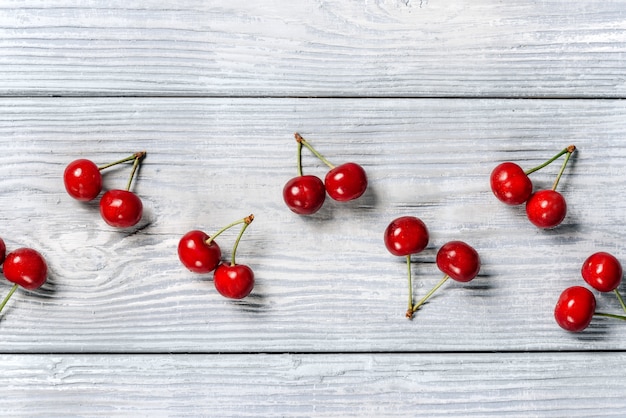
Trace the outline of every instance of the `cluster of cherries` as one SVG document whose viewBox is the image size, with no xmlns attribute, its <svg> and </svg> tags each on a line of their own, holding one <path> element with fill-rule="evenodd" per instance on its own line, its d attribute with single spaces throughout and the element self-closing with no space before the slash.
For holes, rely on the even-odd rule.
<svg viewBox="0 0 626 418">
<path fill-rule="evenodd" d="M 564 329 L 573 332 L 579 332 L 588 327 L 594 315 L 626 320 L 626 316 L 600 312 L 596 312 L 596 298 L 590 290 L 582 286 L 571 286 L 562 292 L 555 306 L 554 315 L 557 324 Z M 593 288 L 600 292 L 614 292 L 621 305 L 622 309 L 626 312 L 626 305 L 618 289 L 622 280 L 623 272 L 621 264 L 617 258 L 608 252 L 597 252 L 588 257 L 584 262 L 581 269 L 581 275 L 585 282 Z"/>
<path fill-rule="evenodd" d="M 287 182 L 283 189 L 283 199 L 287 206 L 295 213 L 302 215 L 310 215 L 315 213 L 324 205 L 326 193 L 334 200 L 342 202 L 358 199 L 366 191 L 368 183 L 365 171 L 361 166 L 353 162 L 349 162 L 336 166 L 331 163 L 305 140 L 299 133 L 294 134 L 297 144 L 297 165 L 298 175 Z M 302 166 L 302 146 L 304 146 L 330 168 L 325 177 L 324 182 L 318 177 L 314 175 L 303 175 Z"/>
<path fill-rule="evenodd" d="M 99 203 L 101 216 L 108 225 L 119 228 L 126 228 L 134 226 L 141 220 L 143 213 L 143 205 L 141 199 L 130 190 L 132 181 L 141 161 L 147 153 L 142 151 L 120 160 L 99 167 L 89 159 L 78 159 L 67 165 L 63 177 L 66 190 L 70 196 L 80 201 L 87 202 L 93 200 L 101 194 L 103 180 L 101 171 L 125 162 L 133 162 L 132 170 L 126 189 L 112 189 L 105 192 L 102 196 Z"/>
<path fill-rule="evenodd" d="M 564 220 L 567 210 L 566 200 L 556 189 L 570 157 L 576 149 L 575 145 L 570 145 L 542 164 L 531 169 L 524 171 L 518 164 L 511 162 L 504 162 L 495 167 L 490 176 L 490 184 L 492 192 L 499 200 L 508 205 L 520 205 L 525 203 L 526 214 L 531 223 L 540 228 L 553 228 L 557 226 Z M 544 189 L 533 192 L 533 184 L 528 176 L 552 163 L 565 153 L 565 159 L 551 189 Z"/>
<path fill-rule="evenodd" d="M 214 271 L 214 284 L 216 289 L 222 296 L 233 299 L 242 299 L 250 294 L 254 286 L 254 277 L 253 270 L 246 265 L 236 263 L 235 257 L 238 245 L 243 234 L 254 218 L 253 214 L 233 222 L 220 229 L 212 237 L 200 230 L 193 230 L 186 233 L 180 240 L 178 246 L 178 256 L 183 265 L 193 272 L 201 274 L 206 274 Z M 240 223 L 242 226 L 232 250 L 230 263 L 222 262 L 222 252 L 215 239 L 225 231 Z"/>
<path fill-rule="evenodd" d="M 411 271 L 411 255 L 419 253 L 427 247 L 429 240 L 429 232 L 424 222 L 419 218 L 412 216 L 402 216 L 392 221 L 387 227 L 384 233 L 384 243 L 389 252 L 394 255 L 406 257 L 408 280 L 408 305 L 406 317 L 411 319 L 416 311 L 450 278 L 459 282 L 468 282 L 472 280 L 478 275 L 481 263 L 478 253 L 474 248 L 462 241 L 451 241 L 444 244 L 438 251 L 436 257 L 436 263 L 439 269 L 444 273 L 444 277 L 415 304 L 413 300 L 413 287 Z"/>
<path fill-rule="evenodd" d="M 13 284 L 8 294 L 0 304 L 0 312 L 3 309 L 16 290 L 20 286 L 28 290 L 35 290 L 41 287 L 47 281 L 48 269 L 45 260 L 41 254 L 35 250 L 27 247 L 19 248 L 6 255 L 6 244 L 0 237 L 0 263 L 5 278 Z"/>
</svg>

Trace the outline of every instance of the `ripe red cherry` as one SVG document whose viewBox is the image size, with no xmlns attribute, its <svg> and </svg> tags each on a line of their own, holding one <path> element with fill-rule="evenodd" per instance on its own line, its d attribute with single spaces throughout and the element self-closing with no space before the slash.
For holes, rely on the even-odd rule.
<svg viewBox="0 0 626 418">
<path fill-rule="evenodd" d="M 579 332 L 585 329 L 590 323 L 594 314 L 596 306 L 596 300 L 592 292 L 586 288 L 581 286 L 574 286 L 564 290 L 561 294 L 555 307 L 554 316 L 557 323 L 560 327 L 568 331 L 575 332 Z"/>
<path fill-rule="evenodd" d="M 410 216 L 404 216 L 396 219 L 391 222 L 386 229 L 384 235 L 384 239 L 385 245 L 389 252 L 397 256 L 404 256 L 418 253 L 424 250 L 428 244 L 429 238 L 428 230 L 423 221 L 416 217 Z"/>
<path fill-rule="evenodd" d="M 141 219 L 143 211 L 143 206 L 139 197 L 131 191 L 115 189 L 106 192 L 102 197 L 100 201 L 100 213 L 105 222 L 111 226 L 115 227 L 124 228 L 136 225 Z"/>
<path fill-rule="evenodd" d="M 183 265 L 193 272 L 198 273 L 207 273 L 213 271 L 219 263 L 221 258 L 221 249 L 215 241 L 211 241 L 209 245 L 207 242 L 210 237 L 202 231 L 198 230 L 193 230 L 186 233 L 180 240 L 178 246 L 178 256 Z"/>
<path fill-rule="evenodd" d="M 323 183 L 321 179 L 312 175 L 302 175 L 293 178 L 286 183 L 283 189 L 283 198 L 289 209 L 298 214 L 305 215 L 309 215 L 318 211 L 322 206 L 325 200 L 326 191 Z"/>
<path fill-rule="evenodd" d="M 462 241 L 452 241 L 443 245 L 439 250 L 436 257 L 436 262 L 439 269 L 451 278 L 460 282 L 468 282 L 476 277 L 480 269 L 480 259 L 478 253 L 474 248 Z"/>
<path fill-rule="evenodd" d="M 249 295 L 254 286 L 254 275 L 252 269 L 246 265 L 238 264 L 234 265 L 221 263 L 216 269 L 214 273 L 214 284 L 216 289 L 222 296 L 233 299 L 241 299 Z"/>
<path fill-rule="evenodd" d="M 349 201 L 360 197 L 366 190 L 368 183 L 365 171 L 361 166 L 355 163 L 349 162 L 336 167 L 330 170 L 325 177 L 325 185 L 328 195 L 333 199 L 339 201 Z"/>
<path fill-rule="evenodd" d="M 609 292 L 614 290 L 620 285 L 623 274 L 622 266 L 616 257 L 606 252 L 597 252 L 588 257 L 582 265 L 581 272 L 583 279 L 591 286 L 597 290 L 603 292 Z"/>
<path fill-rule="evenodd" d="M 4 241 L 0 238 L 0 265 L 4 262 L 6 255 L 6 246 Z"/>
<path fill-rule="evenodd" d="M 26 289 L 31 290 L 37 289 L 43 285 L 47 278 L 47 265 L 42 255 L 35 250 L 28 248 L 20 248 L 9 253 L 6 258 L 3 265 L 3 273 L 7 280 Z"/>
<path fill-rule="evenodd" d="M 88 201 L 92 200 L 98 196 L 102 188 L 102 176 L 98 167 L 92 161 L 85 159 L 77 159 L 66 166 L 63 177 L 66 190 L 70 196 L 80 201 Z"/>
<path fill-rule="evenodd" d="M 518 205 L 527 201 L 532 192 L 533 186 L 529 177 L 519 165 L 511 162 L 504 162 L 495 167 L 490 176 L 490 183 L 493 194 L 501 201 L 509 205 Z"/>
<path fill-rule="evenodd" d="M 531 195 L 526 204 L 526 211 L 528 219 L 536 226 L 540 228 L 553 228 L 560 224 L 566 216 L 567 208 L 566 202 L 563 196 L 558 192 L 554 190 L 541 190 Z"/>
</svg>

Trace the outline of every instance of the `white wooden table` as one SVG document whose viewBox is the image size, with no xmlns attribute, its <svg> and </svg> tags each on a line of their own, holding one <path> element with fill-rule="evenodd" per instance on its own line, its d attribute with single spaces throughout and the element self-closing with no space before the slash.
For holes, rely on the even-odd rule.
<svg viewBox="0 0 626 418">
<path fill-rule="evenodd" d="M 0 416 L 94 416 L 626 416 L 626 322 L 597 318 L 582 334 L 565 333 L 551 316 L 558 295 L 567 285 L 583 284 L 579 271 L 585 257 L 603 249 L 625 261 L 626 97 L 626 2 L 381 0 L 209 1 L 136 1 L 2 0 L 0 6 L 0 234 L 10 249 L 28 245 L 43 252 L 50 266 L 49 280 L 39 291 L 17 291 L 0 316 Z M 107 226 L 99 217 L 97 202 L 82 205 L 66 195 L 61 177 L 66 164 L 79 157 L 105 163 L 144 148 L 148 153 L 133 188 L 143 199 L 147 214 L 137 228 L 122 232 Z M 411 322 L 404 318 L 407 291 L 404 260 L 387 253 L 381 236 L 389 221 L 401 215 L 416 215 L 427 223 L 432 237 L 427 250 L 413 258 L 414 292 L 419 297 L 441 278 L 433 259 L 439 246 L 454 238 L 473 243 L 484 263 L 479 278 L 465 285 L 450 282 Z M 505 207 L 489 192 L 489 174 L 498 162 L 512 160 L 529 169 L 571 143 L 579 147 L 558 187 L 568 200 L 569 214 L 560 228 L 544 232 L 529 225 L 522 208 Z M 329 201 L 319 213 L 305 219 L 289 212 L 281 198 L 282 185 L 296 173 L 294 134 L 297 130 L 334 162 L 355 161 L 364 166 L 371 182 L 365 197 L 345 205 Z M 209 276 L 191 274 L 177 261 L 176 246 L 183 233 L 196 228 L 210 232 L 252 212 L 256 218 L 242 239 L 237 259 L 253 267 L 258 282 L 251 296 L 235 303 L 218 296 Z M 104 176 L 105 188 L 122 188 L 128 171 L 114 169 Z M 551 185 L 557 165 L 532 175 L 538 188 Z M 596 293 L 601 310 L 620 313 L 615 297 Z M 305 152 L 305 171 L 323 177 L 326 168 Z M 234 232 L 221 245 L 228 252 Z M 5 295 L 11 285 L 3 280 L 0 290 Z"/>
</svg>

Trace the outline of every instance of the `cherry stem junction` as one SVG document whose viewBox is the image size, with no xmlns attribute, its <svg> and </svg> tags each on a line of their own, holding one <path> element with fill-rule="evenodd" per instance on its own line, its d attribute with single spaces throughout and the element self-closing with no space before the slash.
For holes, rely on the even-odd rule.
<svg viewBox="0 0 626 418">
<path fill-rule="evenodd" d="M 294 135 L 296 140 L 299 144 L 303 145 L 307 148 L 319 159 L 331 169 L 332 169 L 336 167 L 331 163 L 321 154 L 302 137 L 299 133 L 295 133 Z"/>
<path fill-rule="evenodd" d="M 594 315 L 597 316 L 607 317 L 609 318 L 618 319 L 626 321 L 626 316 L 600 312 L 595 312 Z"/>
<path fill-rule="evenodd" d="M 563 155 L 567 153 L 568 155 L 567 159 L 568 159 L 570 155 L 574 152 L 576 148 L 574 145 L 570 145 L 562 150 L 554 156 L 548 160 L 541 164 L 535 167 L 525 171 L 525 174 L 528 175 L 537 171 L 547 166 L 556 160 Z"/>
<path fill-rule="evenodd" d="M 143 158 L 146 154 L 145 150 L 140 152 L 137 152 L 126 158 L 98 167 L 98 170 L 102 171 L 103 170 L 116 165 L 130 161 Z"/>
<path fill-rule="evenodd" d="M 408 308 L 406 314 L 407 319 L 411 319 L 413 315 L 413 288 L 411 270 L 411 260 L 410 254 L 406 256 L 407 269 L 408 281 Z"/>
<path fill-rule="evenodd" d="M 17 284 L 14 284 L 9 292 L 0 305 L 0 311 L 2 311 L 5 306 L 15 291 L 17 290 L 18 286 Z"/>
<path fill-rule="evenodd" d="M 416 312 L 437 290 L 449 279 L 449 275 L 445 275 L 425 296 L 412 307 L 412 312 Z"/>
<path fill-rule="evenodd" d="M 614 289 L 614 292 L 623 310 L 626 312 L 626 304 L 623 299 L 621 294 L 618 289 Z"/>
<path fill-rule="evenodd" d="M 251 213 L 251 215 L 245 218 L 241 229 L 235 241 L 235 243 L 233 247 L 231 258 L 231 266 L 235 266 L 236 265 L 236 261 L 235 260 L 237 248 L 242 237 L 245 231 L 252 221 L 254 220 L 254 217 Z"/>
</svg>

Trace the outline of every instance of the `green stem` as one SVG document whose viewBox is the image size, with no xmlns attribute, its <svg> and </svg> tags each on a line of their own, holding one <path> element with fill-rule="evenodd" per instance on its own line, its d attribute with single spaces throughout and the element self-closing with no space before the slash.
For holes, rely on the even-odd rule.
<svg viewBox="0 0 626 418">
<path fill-rule="evenodd" d="M 567 164 L 572 153 L 575 149 L 575 146 L 572 145 L 567 148 L 566 149 L 567 153 L 564 161 L 558 174 L 552 187 L 553 192 L 557 188 L 558 184 Z"/>
<path fill-rule="evenodd" d="M 139 164 L 141 159 L 145 156 L 145 152 L 141 153 L 136 154 L 131 173 L 126 189 L 128 191 L 130 190 L 131 184 Z"/>
<path fill-rule="evenodd" d="M 130 156 L 120 160 L 101 166 L 97 168 L 101 171 L 110 167 L 126 162 L 134 160 L 138 158 L 144 158 L 142 157 L 146 155 L 145 151 L 141 151 L 143 152 L 137 152 Z"/>
<path fill-rule="evenodd" d="M 297 141 L 297 167 L 298 175 L 301 176 L 303 175 L 302 164 L 302 143 L 299 141 Z"/>
<path fill-rule="evenodd" d="M 594 315 L 597 316 L 607 317 L 611 318 L 618 319 L 626 321 L 626 316 L 619 315 L 607 313 L 599 312 L 595 312 Z"/>
<path fill-rule="evenodd" d="M 239 224 L 245 223 L 247 218 L 243 218 L 238 220 L 237 220 L 225 226 L 219 230 L 207 240 L 206 239 L 206 244 L 208 245 L 220 235 L 227 230 Z"/>
<path fill-rule="evenodd" d="M 413 289 L 411 269 L 411 259 L 409 253 L 406 257 L 407 268 L 408 282 L 408 308 L 405 316 L 409 319 L 411 319 L 413 315 Z"/>
<path fill-rule="evenodd" d="M 412 307 L 412 311 L 414 312 L 418 310 L 439 288 L 449 279 L 449 275 L 445 275 L 440 281 L 440 282 L 431 289 L 419 302 Z"/>
<path fill-rule="evenodd" d="M 571 154 L 575 149 L 575 145 L 570 145 L 562 150 L 554 156 L 545 162 L 535 167 L 525 171 L 525 174 L 529 175 L 530 174 L 543 168 L 550 164 L 560 157 L 566 153 L 567 153 Z"/>
<path fill-rule="evenodd" d="M 297 133 L 295 133 L 295 137 L 297 142 L 305 146 L 306 147 L 319 159 L 331 169 L 335 169 L 335 166 L 331 163 L 312 146 L 303 138 Z"/>
<path fill-rule="evenodd" d="M 626 313 L 626 305 L 622 296 L 618 289 L 614 289 L 614 292 L 617 297 L 618 301 L 619 301 L 622 308 Z"/>
<path fill-rule="evenodd" d="M 9 292 L 0 305 L 0 311 L 2 311 L 2 310 L 5 306 L 15 291 L 17 290 L 18 286 L 17 284 L 14 284 Z"/>
<path fill-rule="evenodd" d="M 245 231 L 251 222 L 253 221 L 254 217 L 255 216 L 251 215 L 245 218 L 244 217 L 244 222 L 239 234 L 236 239 L 235 243 L 233 247 L 232 254 L 231 266 L 235 266 L 236 264 L 235 259 L 236 255 L 236 251 L 240 241 Z"/>
</svg>

